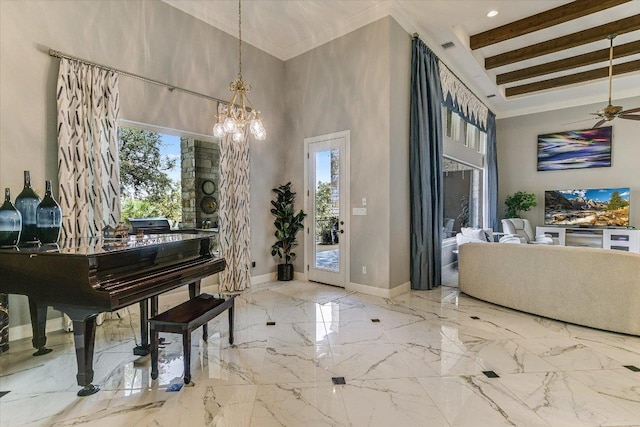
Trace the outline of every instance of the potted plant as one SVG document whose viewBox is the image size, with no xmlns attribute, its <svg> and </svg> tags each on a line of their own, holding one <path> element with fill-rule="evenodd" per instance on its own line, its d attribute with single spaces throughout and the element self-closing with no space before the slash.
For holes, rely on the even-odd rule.
<svg viewBox="0 0 640 427">
<path fill-rule="evenodd" d="M 505 214 L 505 218 L 520 218 L 519 213 L 522 211 L 526 212 L 537 205 L 536 200 L 536 194 L 519 191 L 512 195 L 505 197 L 505 204 L 507 208 Z"/>
<path fill-rule="evenodd" d="M 281 262 L 283 258 L 285 262 L 278 265 L 278 280 L 287 281 L 293 279 L 293 266 L 290 262 L 295 259 L 296 255 L 292 250 L 298 245 L 296 238 L 296 234 L 303 226 L 303 221 L 306 214 L 301 210 L 296 214 L 294 210 L 294 205 L 295 193 L 291 191 L 291 182 L 287 183 L 271 190 L 276 194 L 276 199 L 271 201 L 272 207 L 271 212 L 275 217 L 274 224 L 276 228 L 275 235 L 277 239 L 276 243 L 271 247 L 271 256 L 279 255 Z"/>
</svg>

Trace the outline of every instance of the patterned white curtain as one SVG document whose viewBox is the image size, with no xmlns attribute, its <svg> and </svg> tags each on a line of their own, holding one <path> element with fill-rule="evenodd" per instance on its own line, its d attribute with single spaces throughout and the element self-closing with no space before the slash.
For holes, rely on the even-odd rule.
<svg viewBox="0 0 640 427">
<path fill-rule="evenodd" d="M 240 142 L 234 142 L 230 136 L 225 136 L 220 142 L 220 179 L 219 202 L 219 247 L 221 256 L 225 258 L 228 267 L 220 273 L 220 290 L 224 292 L 242 291 L 250 286 L 251 273 L 250 238 L 250 170 L 249 143 L 246 137 Z"/>
<path fill-rule="evenodd" d="M 457 106 L 467 119 L 472 121 L 479 127 L 486 131 L 489 110 L 487 106 L 478 99 L 458 78 L 444 63 L 438 61 L 441 85 L 444 101 L 450 96 L 453 104 Z"/>
<path fill-rule="evenodd" d="M 107 225 L 115 226 L 120 219 L 121 210 L 120 201 L 119 159 L 116 122 L 119 114 L 118 74 L 76 61 L 62 58 L 60 62 L 57 90 L 58 128 L 58 175 L 60 187 L 59 195 L 63 218 L 62 238 L 69 238 L 99 236 L 103 227 Z"/>
</svg>

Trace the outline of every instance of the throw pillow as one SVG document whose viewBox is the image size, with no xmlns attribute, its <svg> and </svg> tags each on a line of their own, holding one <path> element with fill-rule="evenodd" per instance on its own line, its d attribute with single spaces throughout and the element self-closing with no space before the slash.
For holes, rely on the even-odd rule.
<svg viewBox="0 0 640 427">
<path fill-rule="evenodd" d="M 469 228 L 464 227 L 460 229 L 463 236 L 477 240 L 486 242 L 489 241 L 486 235 L 487 234 L 483 229 Z"/>
</svg>

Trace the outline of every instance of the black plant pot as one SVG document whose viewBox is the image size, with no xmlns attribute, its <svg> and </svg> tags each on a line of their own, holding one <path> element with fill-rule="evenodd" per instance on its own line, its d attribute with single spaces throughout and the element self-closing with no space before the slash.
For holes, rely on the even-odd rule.
<svg viewBox="0 0 640 427">
<path fill-rule="evenodd" d="M 294 271 L 293 266 L 292 264 L 279 264 L 278 266 L 278 270 L 277 279 L 280 281 L 289 281 L 293 279 L 293 275 Z"/>
</svg>

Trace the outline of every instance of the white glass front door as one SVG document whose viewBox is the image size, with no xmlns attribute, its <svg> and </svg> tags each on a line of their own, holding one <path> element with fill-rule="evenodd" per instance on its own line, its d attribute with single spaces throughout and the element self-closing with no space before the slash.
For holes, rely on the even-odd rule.
<svg viewBox="0 0 640 427">
<path fill-rule="evenodd" d="M 345 287 L 347 282 L 348 262 L 348 202 L 346 189 L 348 185 L 348 154 L 347 150 L 348 133 L 340 133 L 306 140 L 308 151 L 307 167 L 308 175 L 308 217 L 305 243 L 307 252 L 308 276 L 309 280 Z"/>
</svg>

